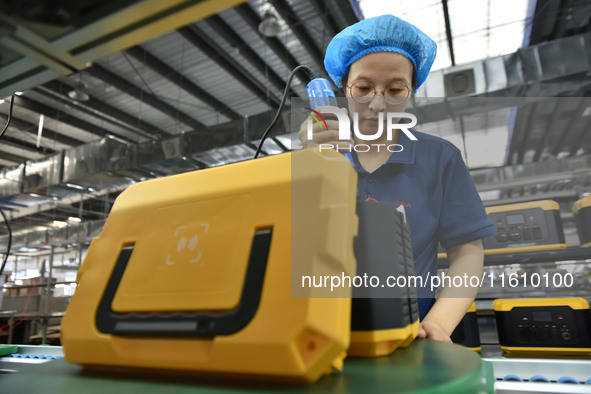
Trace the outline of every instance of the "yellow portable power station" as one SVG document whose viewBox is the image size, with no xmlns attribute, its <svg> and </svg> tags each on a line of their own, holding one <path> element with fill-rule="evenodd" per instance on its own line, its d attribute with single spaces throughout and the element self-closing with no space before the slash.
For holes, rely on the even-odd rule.
<svg viewBox="0 0 591 394">
<path fill-rule="evenodd" d="M 546 250 L 566 248 L 566 245 L 560 213 L 559 203 L 551 200 L 544 200 L 487 207 L 486 212 L 496 228 L 496 234 L 483 239 L 484 253 L 489 254 Z"/>
<path fill-rule="evenodd" d="M 591 246 L 591 196 L 587 196 L 575 202 L 572 209 L 581 245 L 584 246 Z"/>
<path fill-rule="evenodd" d="M 453 343 L 457 343 L 477 352 L 481 351 L 481 343 L 478 323 L 476 305 L 473 301 L 470 307 L 450 337 Z"/>
<path fill-rule="evenodd" d="M 548 299 L 498 299 L 493 302 L 500 346 L 502 350 L 508 353 L 529 354 L 554 354 L 561 355 L 580 354 L 591 355 L 591 314 L 588 302 L 582 298 L 553 298 Z"/>
<path fill-rule="evenodd" d="M 78 275 L 78 286 L 62 321 L 62 343 L 66 360 L 89 367 L 180 371 L 213 375 L 303 381 L 313 381 L 341 364 L 350 340 L 351 288 L 343 288 L 338 298 L 291 297 L 292 265 L 311 273 L 337 272 L 353 276 L 356 268 L 352 244 L 358 228 L 356 209 L 357 175 L 347 159 L 335 151 L 316 152 L 310 149 L 137 183 L 131 186 L 118 197 L 99 237 L 93 240 Z"/>
<path fill-rule="evenodd" d="M 353 356 L 371 357 L 388 355 L 400 347 L 406 347 L 417 337 L 419 329 L 419 318 L 416 286 L 389 286 L 385 284 L 388 278 L 402 277 L 407 278 L 414 276 L 414 266 L 410 230 L 403 214 L 397 210 L 393 204 L 367 201 L 362 201 L 357 203 L 357 212 L 359 219 L 359 231 L 354 243 L 355 256 L 357 261 L 357 277 L 376 278 L 374 285 L 353 288 L 351 331 L 351 344 L 347 354 Z"/>
<path fill-rule="evenodd" d="M 541 200 L 528 202 L 486 207 L 486 212 L 496 228 L 496 234 L 483 239 L 484 254 L 495 254 L 560 249 L 567 247 L 560 217 L 559 203 L 551 200 Z M 447 256 L 443 248 L 439 245 L 437 258 L 446 258 Z"/>
</svg>

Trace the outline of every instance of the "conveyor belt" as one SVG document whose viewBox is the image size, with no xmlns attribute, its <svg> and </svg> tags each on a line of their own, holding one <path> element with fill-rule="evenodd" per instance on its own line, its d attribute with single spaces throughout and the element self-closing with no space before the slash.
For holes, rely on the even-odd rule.
<svg viewBox="0 0 591 394">
<path fill-rule="evenodd" d="M 288 384 L 216 379 L 179 375 L 152 374 L 126 371 L 86 371 L 81 367 L 58 358 L 61 354 L 61 347 L 31 346 L 18 346 L 18 352 L 22 357 L 0 356 L 0 367 L 3 387 L 9 387 L 11 393 L 62 393 L 72 389 L 77 393 L 104 392 L 119 392 L 144 394 L 169 393 L 273 393 L 277 392 L 312 393 L 326 392 L 339 393 L 421 392 L 454 393 L 494 392 L 498 393 L 529 392 L 562 393 L 591 393 L 591 358 L 564 357 L 551 359 L 529 358 L 508 358 L 502 357 L 482 358 L 476 353 L 460 346 L 426 340 L 415 340 L 407 349 L 398 349 L 392 356 L 373 358 L 346 358 L 343 373 L 333 373 L 312 384 Z M 579 384 L 568 383 L 568 377 Z"/>
<path fill-rule="evenodd" d="M 342 372 L 329 374 L 313 384 L 288 384 L 204 378 L 182 375 L 164 375 L 123 371 L 85 371 L 79 365 L 71 364 L 62 359 L 53 360 L 2 376 L 2 387 L 10 387 L 10 393 L 54 392 L 63 393 L 70 389 L 77 393 L 116 392 L 149 394 L 154 393 L 243 393 L 279 392 L 316 393 L 322 392 L 339 393 L 366 393 L 411 391 L 416 392 L 460 393 L 493 392 L 494 381 L 490 364 L 484 363 L 477 353 L 457 345 L 426 340 L 415 340 L 408 348 L 395 351 L 391 356 L 372 358 L 347 358 Z M 0 360 L 0 367 L 5 368 L 6 364 Z"/>
</svg>

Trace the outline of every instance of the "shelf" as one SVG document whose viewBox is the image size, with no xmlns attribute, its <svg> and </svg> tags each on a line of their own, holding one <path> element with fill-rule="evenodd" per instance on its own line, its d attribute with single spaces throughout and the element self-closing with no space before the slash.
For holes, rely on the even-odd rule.
<svg viewBox="0 0 591 394">
<path fill-rule="evenodd" d="M 570 248 L 551 250 L 536 251 L 515 253 L 489 254 L 484 256 L 484 266 L 515 264 L 542 263 L 575 260 L 580 260 L 591 259 L 591 247 L 570 247 Z M 448 267 L 449 263 L 447 258 L 438 258 L 437 263 L 439 268 L 443 268 Z"/>
</svg>

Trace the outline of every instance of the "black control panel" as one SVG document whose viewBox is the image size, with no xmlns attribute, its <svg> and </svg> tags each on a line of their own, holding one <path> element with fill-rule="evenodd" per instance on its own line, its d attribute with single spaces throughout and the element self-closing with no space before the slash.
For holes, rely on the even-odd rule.
<svg viewBox="0 0 591 394">
<path fill-rule="evenodd" d="M 539 212 L 528 212 L 529 217 L 527 219 L 525 213 L 518 213 L 502 215 L 503 214 L 492 214 L 490 215 L 497 218 L 495 225 L 497 232 L 495 237 L 498 243 L 505 243 L 523 241 L 540 240 L 545 239 L 542 228 L 539 223 L 543 223 L 543 219 L 538 217 L 541 210 L 536 210 Z"/>
<path fill-rule="evenodd" d="M 491 207 L 487 208 L 488 216 L 495 226 L 496 234 L 483 239 L 484 248 L 488 253 L 496 251 L 503 252 L 508 248 L 518 248 L 522 251 L 537 250 L 548 248 L 555 248 L 566 247 L 562 224 L 558 209 L 548 209 L 557 203 L 550 204 L 546 203 L 537 208 L 534 203 L 515 204 L 504 206 Z"/>
<path fill-rule="evenodd" d="M 546 309 L 516 308 L 512 311 L 514 321 L 518 322 L 515 334 L 520 342 L 532 344 L 539 343 L 549 344 L 557 346 L 576 343 L 580 340 L 574 319 L 573 310 L 567 307 L 555 307 L 551 310 Z"/>
<path fill-rule="evenodd" d="M 591 316 L 588 310 L 575 310 L 567 306 L 549 306 L 545 307 L 515 307 L 511 311 L 495 312 L 498 327 L 499 341 L 502 346 L 521 347 L 557 347 L 561 348 L 570 347 L 582 347 L 586 348 L 591 346 Z"/>
</svg>

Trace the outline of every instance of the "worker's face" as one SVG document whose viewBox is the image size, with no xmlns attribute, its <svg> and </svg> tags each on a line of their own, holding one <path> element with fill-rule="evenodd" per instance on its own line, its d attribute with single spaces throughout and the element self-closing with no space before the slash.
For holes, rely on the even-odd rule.
<svg viewBox="0 0 591 394">
<path fill-rule="evenodd" d="M 357 112 L 359 116 L 359 130 L 365 134 L 373 134 L 379 129 L 378 116 L 380 112 L 384 113 L 383 120 L 383 130 L 386 129 L 386 112 L 404 112 L 407 100 L 399 104 L 390 104 L 384 99 L 383 94 L 390 95 L 395 95 L 397 90 L 389 90 L 383 93 L 383 89 L 389 89 L 393 86 L 398 90 L 402 85 L 392 83 L 401 83 L 408 87 L 408 95 L 412 92 L 413 63 L 406 57 L 400 54 L 391 52 L 378 52 L 364 56 L 352 64 L 349 69 L 348 80 L 342 82 L 349 104 L 349 113 Z M 360 94 L 360 89 L 349 88 L 354 85 L 366 90 L 373 85 L 377 92 L 373 100 L 367 103 L 360 103 L 352 99 L 352 95 Z M 407 94 L 402 91 L 398 94 Z"/>
</svg>

